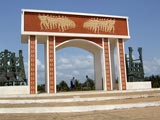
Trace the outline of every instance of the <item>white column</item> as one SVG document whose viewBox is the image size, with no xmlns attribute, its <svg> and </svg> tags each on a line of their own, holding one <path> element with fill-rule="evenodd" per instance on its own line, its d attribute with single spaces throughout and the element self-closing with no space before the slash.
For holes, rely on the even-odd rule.
<svg viewBox="0 0 160 120">
<path fill-rule="evenodd" d="M 102 84 L 103 86 L 102 76 L 102 69 L 101 60 L 101 56 L 100 49 L 98 52 L 97 50 L 94 54 L 94 69 L 95 73 L 94 71 L 95 77 L 95 89 L 98 90 L 102 90 L 103 88 Z"/>
<path fill-rule="evenodd" d="M 116 39 L 116 43 L 117 53 L 117 61 L 118 75 L 118 84 L 119 90 L 122 90 L 122 86 L 121 73 L 120 60 L 119 48 L 119 44 L 118 39 Z"/>
<path fill-rule="evenodd" d="M 103 82 L 103 90 L 106 91 L 107 90 L 106 85 L 107 87 L 106 83 L 107 85 L 106 80 L 106 70 L 105 61 L 105 57 L 104 44 L 104 39 L 102 37 L 102 45 L 103 49 L 101 54 L 102 68 Z"/>
<path fill-rule="evenodd" d="M 37 86 L 38 88 L 37 82 L 38 84 L 37 73 L 37 36 L 35 36 L 35 61 L 36 59 L 35 64 L 35 76 L 36 86 L 36 95 L 38 90 L 37 89 L 38 89 Z"/>
<path fill-rule="evenodd" d="M 112 88 L 113 90 L 116 86 L 116 80 L 115 67 L 115 63 L 116 65 L 115 60 L 115 40 L 110 40 L 110 52 L 111 64 L 112 78 Z"/>
<path fill-rule="evenodd" d="M 28 93 L 30 93 L 30 36 L 28 36 L 28 83 L 29 89 Z"/>
<path fill-rule="evenodd" d="M 56 93 L 57 92 L 56 85 L 56 37 L 54 35 L 54 92 Z"/>
<path fill-rule="evenodd" d="M 111 90 L 113 90 L 113 82 L 112 73 L 113 75 L 112 70 L 112 62 L 111 55 L 112 57 L 111 52 L 111 41 L 112 40 L 108 39 L 108 43 L 109 57 L 109 62 L 110 66 L 109 64 L 110 68 L 110 78 Z"/>
</svg>

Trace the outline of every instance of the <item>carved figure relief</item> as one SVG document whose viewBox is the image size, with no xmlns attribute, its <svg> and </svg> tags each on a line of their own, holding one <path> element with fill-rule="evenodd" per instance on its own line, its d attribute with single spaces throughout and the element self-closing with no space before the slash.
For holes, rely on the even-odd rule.
<svg viewBox="0 0 160 120">
<path fill-rule="evenodd" d="M 40 21 L 40 24 L 41 30 L 50 30 L 57 29 L 62 32 L 63 32 L 69 29 L 75 28 L 76 25 L 74 21 L 70 19 L 65 16 L 55 16 L 49 15 L 51 16 L 47 15 L 40 15 L 39 13 L 38 17 Z"/>
<path fill-rule="evenodd" d="M 90 30 L 95 33 L 99 33 L 100 31 L 114 33 L 115 31 L 115 21 L 116 23 L 115 19 L 102 19 L 96 18 L 92 18 L 88 20 L 89 21 L 84 22 L 83 27 L 86 29 Z"/>
<path fill-rule="evenodd" d="M 43 15 L 39 14 L 38 17 L 40 21 L 40 24 L 41 30 L 50 30 L 57 29 L 62 32 L 67 31 L 65 30 L 71 29 L 76 27 L 76 25 L 74 21 L 65 16 L 57 16 L 47 15 Z M 95 33 L 99 33 L 101 31 L 105 32 L 114 33 L 115 31 L 115 21 L 116 23 L 115 19 L 96 18 L 92 18 L 84 22 L 82 27 L 91 31 Z"/>
</svg>

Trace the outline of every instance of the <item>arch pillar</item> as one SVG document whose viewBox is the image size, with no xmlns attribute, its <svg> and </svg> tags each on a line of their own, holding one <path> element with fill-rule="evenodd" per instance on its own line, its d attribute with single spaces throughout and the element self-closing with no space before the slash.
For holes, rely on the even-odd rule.
<svg viewBox="0 0 160 120">
<path fill-rule="evenodd" d="M 55 41 L 53 36 L 49 36 L 47 37 L 46 48 L 46 89 L 47 93 L 54 93 L 56 92 L 55 88 L 56 86 L 55 80 L 56 82 L 55 78 L 56 74 L 55 73 L 55 60 L 56 62 L 55 57 Z"/>
<path fill-rule="evenodd" d="M 111 79 L 112 81 L 111 71 L 110 56 L 110 43 L 108 39 L 109 38 L 104 38 L 103 40 L 103 44 L 104 58 L 104 68 L 105 66 L 104 71 L 104 84 L 105 82 L 104 87 L 105 87 L 104 90 L 110 90 L 108 91 L 112 90 L 112 84 Z"/>
<path fill-rule="evenodd" d="M 101 50 L 99 50 L 95 52 L 94 55 L 94 71 L 95 85 L 95 89 L 98 90 L 102 90 L 103 88 L 102 73 L 102 65 L 101 61 L 102 63 L 101 58 Z"/>
<path fill-rule="evenodd" d="M 118 55 L 119 69 L 118 68 L 119 72 L 119 83 L 120 81 L 119 86 L 120 90 L 126 90 L 126 81 L 127 83 L 126 70 L 125 60 L 124 47 L 124 40 L 122 39 L 118 39 L 117 41 Z"/>
<path fill-rule="evenodd" d="M 30 87 L 30 94 L 36 94 L 37 92 L 37 61 L 36 63 L 37 55 L 37 43 L 36 36 L 32 35 L 30 37 L 29 35 L 28 41 L 29 45 L 28 43 L 28 51 L 29 49 L 28 54 L 29 54 L 28 57 L 29 55 L 28 62 L 28 68 L 29 66 L 28 73 L 29 79 L 28 83 Z"/>
<path fill-rule="evenodd" d="M 110 66 L 111 64 L 112 75 L 111 73 L 112 77 L 112 90 L 116 90 L 120 88 L 118 87 L 116 81 L 117 83 L 116 79 L 117 81 L 117 69 L 114 67 L 118 67 L 116 66 L 117 64 L 117 60 L 116 62 L 117 54 L 116 50 L 117 46 L 116 48 L 117 43 L 116 45 L 116 39 L 110 39 L 110 60 L 111 62 Z"/>
</svg>

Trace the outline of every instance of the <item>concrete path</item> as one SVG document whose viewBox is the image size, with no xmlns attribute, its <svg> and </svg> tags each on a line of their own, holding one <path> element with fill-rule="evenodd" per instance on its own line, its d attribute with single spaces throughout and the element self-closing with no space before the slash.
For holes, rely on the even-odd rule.
<svg viewBox="0 0 160 120">
<path fill-rule="evenodd" d="M 11 113 L 57 113 L 70 112 L 68 113 L 75 112 L 87 112 L 91 111 L 108 110 L 122 109 L 126 108 L 128 109 L 131 108 L 140 108 L 147 107 L 160 106 L 160 101 L 158 102 L 154 102 L 138 103 L 126 104 L 110 105 L 100 105 L 84 106 L 80 106 L 64 107 L 37 107 L 21 108 L 0 108 L 0 113 L 6 114 Z"/>
<path fill-rule="evenodd" d="M 160 93 L 155 93 L 157 94 L 148 95 L 150 94 L 138 95 L 131 95 L 121 96 L 105 97 L 96 97 L 88 98 L 90 97 L 86 98 L 81 98 L 78 96 L 76 96 L 72 98 L 68 98 L 54 99 L 28 99 L 16 100 L 14 99 L 8 100 L 2 99 L 4 100 L 0 100 L 0 104 L 24 104 L 39 103 L 61 103 L 76 102 L 80 102 L 95 101 L 101 101 L 116 100 L 130 99 L 141 98 L 156 97 L 160 96 Z"/>
<path fill-rule="evenodd" d="M 123 94 L 127 93 L 131 93 L 136 92 L 134 93 L 143 92 L 149 92 L 160 91 L 160 88 L 154 88 L 156 89 L 152 89 L 136 90 L 126 90 L 122 91 L 118 90 L 112 91 L 101 91 L 103 90 L 97 91 L 99 90 L 95 91 L 78 91 L 66 92 L 62 92 L 54 94 L 49 94 L 45 93 L 39 94 L 32 94 L 16 95 L 8 95 L 10 94 L 6 95 L 1 95 L 0 98 L 25 98 L 23 97 L 29 98 L 36 97 L 34 98 L 41 97 L 54 97 L 58 96 L 56 97 L 61 96 L 76 96 L 80 95 L 78 96 L 83 95 L 91 95 L 100 94 L 98 95 L 103 94 L 114 94 L 125 93 Z"/>
</svg>

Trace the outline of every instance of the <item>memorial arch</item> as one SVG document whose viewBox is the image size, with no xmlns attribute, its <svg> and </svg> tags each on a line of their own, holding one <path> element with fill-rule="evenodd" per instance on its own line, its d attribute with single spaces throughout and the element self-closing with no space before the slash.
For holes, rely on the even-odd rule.
<svg viewBox="0 0 160 120">
<path fill-rule="evenodd" d="M 126 90 L 126 82 L 127 82 L 125 62 L 124 55 L 124 41 L 130 38 L 128 27 L 128 17 L 119 16 L 115 16 L 95 14 L 78 13 L 68 12 L 51 11 L 35 10 L 28 10 L 24 9 L 26 10 L 22 10 L 22 20 L 21 29 L 22 43 L 28 43 L 28 67 L 29 65 L 28 74 L 28 84 L 30 88 L 30 94 L 37 94 L 37 65 L 36 61 L 37 57 L 37 46 L 39 43 L 44 44 L 44 48 L 45 53 L 44 57 L 45 61 L 45 79 L 46 89 L 47 93 L 56 93 L 56 56 L 55 51 L 70 46 L 82 48 L 90 52 L 94 55 L 94 64 L 96 89 L 102 89 L 106 91 L 110 91 L 114 89 L 115 78 L 116 80 L 115 73 L 118 77 L 118 82 L 119 90 Z M 115 69 L 115 65 L 117 65 L 116 70 Z M 116 54 L 116 60 L 114 59 Z"/>
</svg>

